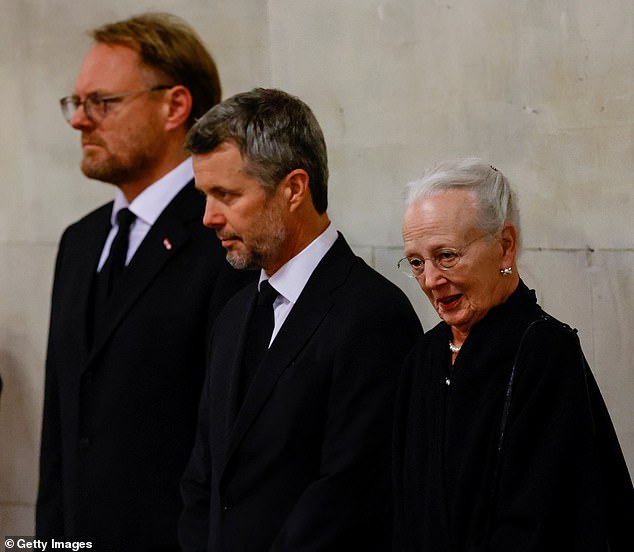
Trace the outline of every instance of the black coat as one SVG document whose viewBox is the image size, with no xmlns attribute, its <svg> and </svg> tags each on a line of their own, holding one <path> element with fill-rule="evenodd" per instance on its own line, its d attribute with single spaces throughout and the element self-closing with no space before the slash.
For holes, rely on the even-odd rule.
<svg viewBox="0 0 634 552">
<path fill-rule="evenodd" d="M 213 232 L 201 225 L 205 202 L 190 182 L 163 211 L 138 249 L 94 328 L 92 324 L 92 290 L 97 264 L 109 229 L 112 203 L 103 206 L 68 228 L 61 239 L 55 273 L 48 343 L 39 489 L 36 512 L 36 531 L 39 537 L 83 537 L 101 544 L 103 550 L 144 550 L 177 544 L 176 523 L 182 507 L 178 486 L 193 443 L 198 403 L 204 375 L 210 302 L 224 302 L 239 282 L 224 260 L 225 254 Z"/>
<path fill-rule="evenodd" d="M 241 410 L 237 413 L 237 387 L 248 320 L 257 289 L 251 285 L 235 296 L 216 320 L 195 448 L 183 481 L 183 494 L 186 507 L 180 530 L 183 550 L 219 552 L 349 550 L 386 551 L 391 538 L 391 499 L 390 458 L 393 405 L 396 382 L 405 355 L 422 331 L 419 321 L 404 294 L 353 254 L 341 235 L 313 273 L 270 348 L 252 382 Z"/>
<path fill-rule="evenodd" d="M 576 332 L 549 317 L 529 330 L 518 359 L 500 460 L 497 455 L 503 409 L 512 367 L 522 335 L 531 322 L 545 316 L 532 293 L 522 282 L 506 303 L 495 308 L 473 328 L 456 359 L 449 387 L 445 380 L 450 362 L 450 328 L 443 322 L 425 335 L 409 356 L 399 386 L 395 424 L 395 500 L 396 504 L 395 551 L 471 552 L 488 550 L 503 552 L 584 551 L 593 552 L 634 550 L 634 491 L 609 416 L 592 374 L 583 360 Z"/>
</svg>

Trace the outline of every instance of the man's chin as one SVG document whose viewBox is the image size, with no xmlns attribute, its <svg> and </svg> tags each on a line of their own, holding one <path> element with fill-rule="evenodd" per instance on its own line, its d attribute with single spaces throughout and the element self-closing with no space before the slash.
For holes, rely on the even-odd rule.
<svg viewBox="0 0 634 552">
<path fill-rule="evenodd" d="M 226 259 L 233 269 L 242 270 L 258 269 L 259 267 L 253 265 L 252 259 L 248 256 L 236 254 L 235 252 L 228 251 L 226 255 Z"/>
<path fill-rule="evenodd" d="M 129 171 L 122 170 L 109 164 L 92 163 L 84 159 L 80 167 L 83 174 L 88 178 L 110 184 L 117 185 L 121 182 L 124 182 L 130 178 L 130 174 Z"/>
<path fill-rule="evenodd" d="M 102 181 L 107 182 L 111 182 L 110 175 L 110 171 L 100 165 L 93 162 L 85 157 L 81 164 L 81 170 L 84 175 L 88 178 Z"/>
</svg>

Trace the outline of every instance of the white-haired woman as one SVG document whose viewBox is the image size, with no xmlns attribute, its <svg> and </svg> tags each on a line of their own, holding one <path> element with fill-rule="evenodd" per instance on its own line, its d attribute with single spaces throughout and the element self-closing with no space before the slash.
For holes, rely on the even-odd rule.
<svg viewBox="0 0 634 552">
<path fill-rule="evenodd" d="M 502 172 L 476 158 L 438 165 L 407 187 L 407 205 L 403 223 L 404 257 L 398 265 L 415 278 L 443 321 L 421 338 L 406 362 L 399 388 L 394 438 L 395 551 L 580 551 L 634 551 L 634 491 L 614 430 L 597 386 L 583 356 L 575 330 L 546 314 L 519 276 L 516 261 L 519 239 L 519 220 L 515 196 Z"/>
</svg>

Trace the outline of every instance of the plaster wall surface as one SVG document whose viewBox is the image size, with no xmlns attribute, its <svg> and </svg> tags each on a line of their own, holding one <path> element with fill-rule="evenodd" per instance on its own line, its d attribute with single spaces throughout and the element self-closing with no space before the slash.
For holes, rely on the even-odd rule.
<svg viewBox="0 0 634 552">
<path fill-rule="evenodd" d="M 0 535 L 32 534 L 50 288 L 57 243 L 63 228 L 114 195 L 111 186 L 86 180 L 79 170 L 79 136 L 62 120 L 56 100 L 72 91 L 77 70 L 90 43 L 83 30 L 148 9 L 170 10 L 190 21 L 214 54 L 221 74 L 225 96 L 257 86 L 276 86 L 302 97 L 314 110 L 328 141 L 331 171 L 329 213 L 359 254 L 407 292 L 427 328 L 438 320 L 417 286 L 394 270 L 400 254 L 401 187 L 435 161 L 470 155 L 482 156 L 505 172 L 519 192 L 524 246 L 520 272 L 549 312 L 576 327 L 613 418 L 631 471 L 634 467 L 634 339 L 634 184 L 634 8 L 630 0 L 615 0 L 602 4 L 573 0 L 546 2 L 487 0 L 221 0 L 142 1 L 0 0 L 0 80 L 3 84 L 0 133 L 0 368 L 5 387 L 0 402 Z"/>
</svg>

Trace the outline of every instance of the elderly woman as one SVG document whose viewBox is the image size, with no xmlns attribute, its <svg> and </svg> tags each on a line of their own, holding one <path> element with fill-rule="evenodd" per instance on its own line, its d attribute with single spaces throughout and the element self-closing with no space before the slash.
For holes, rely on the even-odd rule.
<svg viewBox="0 0 634 552">
<path fill-rule="evenodd" d="M 400 383 L 395 424 L 394 454 L 395 492 L 395 551 L 489 551 L 634 551 L 634 491 L 614 430 L 597 385 L 585 362 L 575 330 L 547 315 L 536 302 L 535 294 L 519 278 L 516 260 L 519 242 L 519 225 L 516 201 L 507 179 L 495 168 L 474 158 L 440 165 L 408 186 L 403 231 L 405 257 L 398 264 L 415 278 L 443 321 L 423 336 L 409 356 Z"/>
</svg>

